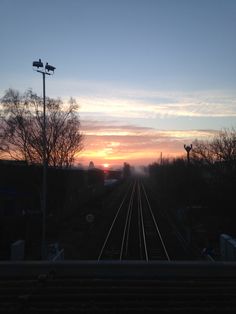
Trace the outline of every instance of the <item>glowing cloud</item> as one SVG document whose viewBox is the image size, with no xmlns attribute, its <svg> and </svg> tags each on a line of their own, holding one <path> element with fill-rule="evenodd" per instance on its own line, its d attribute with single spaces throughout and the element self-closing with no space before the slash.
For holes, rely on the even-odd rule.
<svg viewBox="0 0 236 314">
<path fill-rule="evenodd" d="M 140 165 L 150 163 L 156 161 L 159 157 L 161 152 L 166 157 L 172 157 L 185 154 L 183 145 L 192 141 L 197 138 L 210 138 L 214 133 L 214 131 L 208 130 L 177 131 L 157 130 L 156 129 L 127 125 L 111 125 L 107 122 L 100 122 L 87 121 L 83 120 L 82 123 L 82 129 L 86 135 L 85 142 L 85 148 L 78 157 L 78 161 L 88 164 L 90 160 L 93 160 L 95 164 L 99 165 L 108 163 L 114 165 L 120 165 L 124 162 L 129 162 L 135 165 Z"/>
<path fill-rule="evenodd" d="M 219 117 L 236 116 L 236 95 L 235 91 L 202 91 L 189 93 L 183 92 L 158 91 L 148 90 L 131 90 L 123 88 L 115 88 L 107 83 L 93 84 L 89 88 L 84 81 L 79 83 L 84 89 L 81 94 L 77 98 L 80 108 L 81 115 L 87 118 L 96 116 L 97 117 L 122 118 L 122 117 L 134 119 L 142 118 L 143 119 L 154 119 L 157 115 L 163 118 L 168 116 L 185 117 Z"/>
</svg>

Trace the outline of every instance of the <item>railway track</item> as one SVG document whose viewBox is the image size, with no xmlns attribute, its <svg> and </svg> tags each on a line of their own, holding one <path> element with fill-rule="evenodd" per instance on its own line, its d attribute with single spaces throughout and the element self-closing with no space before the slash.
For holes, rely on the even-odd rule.
<svg viewBox="0 0 236 314">
<path fill-rule="evenodd" d="M 167 247 L 165 243 L 165 239 L 166 235 L 162 234 L 159 227 L 158 222 L 153 212 L 146 189 L 141 179 L 137 178 L 129 186 L 120 204 L 107 233 L 98 257 L 98 261 L 103 260 L 142 260 L 146 261 L 153 260 L 170 260 L 170 258 Z"/>
</svg>

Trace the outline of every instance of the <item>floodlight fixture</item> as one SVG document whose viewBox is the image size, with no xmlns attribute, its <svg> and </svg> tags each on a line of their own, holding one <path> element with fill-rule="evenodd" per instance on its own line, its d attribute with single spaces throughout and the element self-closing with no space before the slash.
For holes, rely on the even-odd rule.
<svg viewBox="0 0 236 314">
<path fill-rule="evenodd" d="M 33 67 L 42 68 L 43 66 L 43 62 L 42 64 L 41 59 L 38 60 L 40 61 L 33 61 Z"/>
<path fill-rule="evenodd" d="M 47 63 L 46 62 L 45 70 L 49 71 L 48 72 L 52 71 L 54 74 L 54 70 L 56 69 L 54 66 L 50 65 Z"/>
</svg>

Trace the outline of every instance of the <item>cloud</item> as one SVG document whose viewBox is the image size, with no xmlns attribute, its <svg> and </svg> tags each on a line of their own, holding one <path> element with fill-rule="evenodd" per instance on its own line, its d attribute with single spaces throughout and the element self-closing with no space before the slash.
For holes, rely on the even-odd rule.
<svg viewBox="0 0 236 314">
<path fill-rule="evenodd" d="M 80 106 L 81 115 L 88 118 L 94 116 L 99 117 L 114 118 L 146 119 L 154 119 L 158 117 L 166 118 L 169 117 L 219 117 L 236 116 L 236 95 L 235 91 L 215 90 L 190 92 L 188 91 L 169 91 L 148 89 L 130 88 L 116 85 L 115 87 L 114 83 L 104 82 L 72 81 L 68 84 L 67 96 L 70 91 L 72 96 L 76 98 Z M 61 90 L 62 94 L 65 87 L 62 86 Z"/>
<path fill-rule="evenodd" d="M 161 117 L 162 119 L 170 117 L 221 117 L 236 116 L 236 101 L 233 99 L 227 103 L 223 103 L 211 100 L 211 102 L 208 100 L 188 99 L 190 100 L 183 99 L 178 103 L 157 103 L 155 104 L 141 101 L 117 99 L 95 98 L 91 98 L 81 97 L 78 101 L 80 105 L 81 116 L 88 117 L 99 117 L 135 119 L 154 119 L 157 117 Z"/>
</svg>

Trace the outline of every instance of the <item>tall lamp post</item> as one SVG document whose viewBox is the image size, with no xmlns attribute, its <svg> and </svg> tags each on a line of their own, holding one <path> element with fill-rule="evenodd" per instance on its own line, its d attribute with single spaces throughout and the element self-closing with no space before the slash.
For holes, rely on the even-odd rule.
<svg viewBox="0 0 236 314">
<path fill-rule="evenodd" d="M 46 138 L 46 107 L 45 86 L 45 76 L 54 74 L 55 67 L 48 64 L 47 62 L 45 66 L 44 66 L 40 58 L 39 61 L 33 61 L 33 66 L 34 70 L 42 74 L 43 78 L 43 126 L 42 130 L 43 142 L 43 173 L 42 194 L 41 206 L 42 216 L 42 233 L 41 254 L 41 258 L 44 259 L 46 258 L 46 242 L 45 244 L 46 236 L 46 200 L 47 194 L 46 196 L 47 188 L 47 162 L 48 164 L 46 153 L 46 147 L 47 143 Z"/>
</svg>

